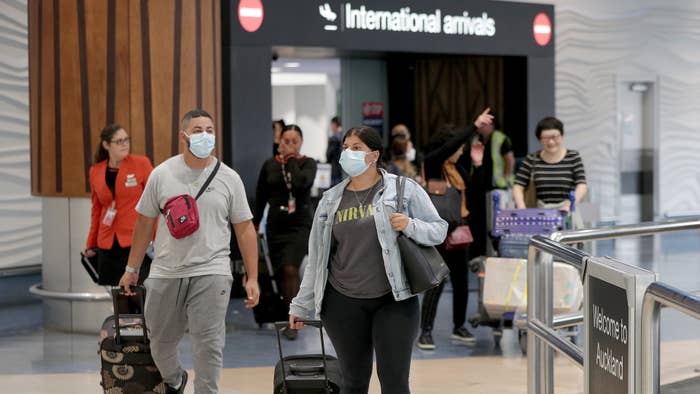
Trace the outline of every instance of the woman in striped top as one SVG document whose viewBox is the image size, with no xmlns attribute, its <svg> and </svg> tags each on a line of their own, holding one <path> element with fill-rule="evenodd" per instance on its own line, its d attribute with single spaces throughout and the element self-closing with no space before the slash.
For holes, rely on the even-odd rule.
<svg viewBox="0 0 700 394">
<path fill-rule="evenodd" d="M 587 191 L 585 172 L 583 162 L 577 151 L 566 149 L 562 143 L 564 130 L 562 122 L 555 117 L 546 117 L 539 122 L 536 129 L 536 135 L 542 145 L 542 150 L 528 155 L 517 172 L 513 192 L 516 208 L 521 209 L 526 208 L 524 198 L 524 191 L 532 177 L 534 181 L 538 207 L 559 208 L 568 212 L 570 208 L 569 191 L 575 190 L 575 204 L 577 205 L 585 195 Z M 579 228 L 581 224 L 580 218 L 574 217 L 574 227 Z"/>
</svg>

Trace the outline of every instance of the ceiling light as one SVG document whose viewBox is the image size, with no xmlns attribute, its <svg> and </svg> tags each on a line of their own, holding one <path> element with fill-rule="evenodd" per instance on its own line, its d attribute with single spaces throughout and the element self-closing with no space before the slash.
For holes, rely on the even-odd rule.
<svg viewBox="0 0 700 394">
<path fill-rule="evenodd" d="M 300 64 L 299 62 L 286 62 L 288 63 L 284 63 L 284 67 L 291 68 L 297 68 L 301 65 Z"/>
<path fill-rule="evenodd" d="M 271 71 L 272 73 L 276 73 L 281 71 L 281 68 L 279 67 L 271 67 Z"/>
</svg>

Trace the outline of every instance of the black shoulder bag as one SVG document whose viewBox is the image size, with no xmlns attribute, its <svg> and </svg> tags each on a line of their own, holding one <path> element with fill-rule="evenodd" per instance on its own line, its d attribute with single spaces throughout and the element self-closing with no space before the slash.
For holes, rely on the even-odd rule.
<svg viewBox="0 0 700 394">
<path fill-rule="evenodd" d="M 402 233 L 397 236 L 397 242 L 406 276 L 412 293 L 418 294 L 437 286 L 449 275 L 449 270 L 442 257 L 434 246 L 428 246 L 420 245 Z M 396 183 L 397 203 L 397 213 L 403 213 L 403 195 L 406 177 L 397 177 Z"/>
</svg>

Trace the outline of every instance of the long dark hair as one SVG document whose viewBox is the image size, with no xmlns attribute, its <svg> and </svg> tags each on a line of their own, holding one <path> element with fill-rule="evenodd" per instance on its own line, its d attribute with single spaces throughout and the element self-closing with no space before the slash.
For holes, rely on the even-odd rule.
<svg viewBox="0 0 700 394">
<path fill-rule="evenodd" d="M 302 140 L 303 140 L 303 133 L 300 127 L 295 124 L 291 124 L 284 126 L 280 134 L 280 140 L 286 131 L 294 131 L 298 133 Z"/>
<path fill-rule="evenodd" d="M 382 138 L 380 136 L 377 130 L 371 127 L 365 126 L 357 126 L 351 128 L 345 133 L 343 139 L 343 143 L 350 136 L 354 135 L 358 137 L 363 143 L 369 147 L 371 151 L 379 151 L 379 156 L 376 162 L 377 168 L 382 168 L 381 162 L 383 150 Z"/>
<path fill-rule="evenodd" d="M 112 138 L 119 130 L 124 128 L 120 125 L 115 123 L 105 126 L 100 135 L 100 139 L 96 148 L 94 156 L 94 165 L 109 158 L 109 153 L 103 146 L 103 142 L 111 143 Z"/>
</svg>

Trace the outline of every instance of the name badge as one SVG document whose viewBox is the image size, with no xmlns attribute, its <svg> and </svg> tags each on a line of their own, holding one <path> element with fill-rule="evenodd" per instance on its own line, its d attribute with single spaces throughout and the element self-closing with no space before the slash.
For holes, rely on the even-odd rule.
<svg viewBox="0 0 700 394">
<path fill-rule="evenodd" d="M 126 187 L 134 187 L 138 185 L 138 183 L 136 179 L 135 174 L 128 174 L 127 177 L 125 184 Z"/>
</svg>

